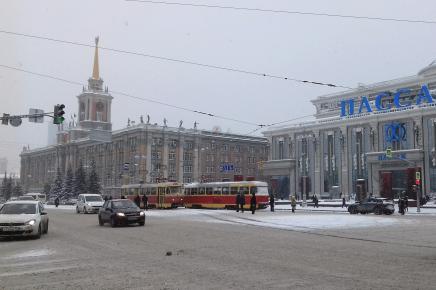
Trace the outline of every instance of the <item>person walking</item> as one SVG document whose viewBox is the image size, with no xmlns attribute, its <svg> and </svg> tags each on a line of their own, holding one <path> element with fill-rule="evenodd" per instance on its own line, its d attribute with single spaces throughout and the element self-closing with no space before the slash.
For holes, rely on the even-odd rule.
<svg viewBox="0 0 436 290">
<path fill-rule="evenodd" d="M 134 199 L 134 203 L 139 207 L 140 207 L 140 199 L 141 201 L 139 194 L 137 194 Z"/>
<path fill-rule="evenodd" d="M 240 195 L 240 202 L 241 212 L 244 213 L 245 198 L 245 194 L 243 191 Z"/>
<path fill-rule="evenodd" d="M 316 194 L 315 196 L 315 205 L 314 205 L 317 209 L 319 206 L 319 200 Z"/>
<path fill-rule="evenodd" d="M 405 214 L 404 209 L 404 201 L 402 197 L 401 196 L 400 194 L 398 201 L 399 212 L 402 216 L 403 215 Z"/>
<path fill-rule="evenodd" d="M 408 211 L 408 197 L 409 196 L 405 195 L 404 200 L 404 207 L 405 211 L 409 212 Z"/>
<path fill-rule="evenodd" d="M 291 199 L 291 205 L 292 213 L 295 213 L 296 204 L 297 204 L 296 200 L 294 196 L 292 196 Z"/>
<path fill-rule="evenodd" d="M 144 193 L 142 197 L 143 206 L 146 211 L 148 210 L 148 198 L 145 193 Z"/>
<path fill-rule="evenodd" d="M 274 195 L 272 194 L 270 194 L 269 205 L 270 203 L 270 208 L 271 212 L 274 212 L 274 204 L 275 206 Z"/>
<path fill-rule="evenodd" d="M 55 201 L 55 207 L 57 208 L 59 204 L 59 197 L 56 197 L 54 203 Z"/>
<path fill-rule="evenodd" d="M 104 201 L 107 201 L 108 199 L 107 195 L 104 196 Z"/>
<path fill-rule="evenodd" d="M 236 212 L 239 212 L 240 204 L 240 199 L 241 197 L 239 191 L 236 196 Z"/>
<path fill-rule="evenodd" d="M 344 207 L 348 207 L 346 205 L 345 195 L 343 195 L 342 198 L 342 208 Z"/>
<path fill-rule="evenodd" d="M 250 207 L 252 214 L 254 214 L 257 206 L 257 203 L 255 193 L 252 193 L 252 195 L 250 201 Z"/>
</svg>

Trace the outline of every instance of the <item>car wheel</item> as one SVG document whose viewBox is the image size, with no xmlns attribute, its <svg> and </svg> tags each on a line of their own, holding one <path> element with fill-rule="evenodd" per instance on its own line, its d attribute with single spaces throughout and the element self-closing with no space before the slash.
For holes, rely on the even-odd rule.
<svg viewBox="0 0 436 290">
<path fill-rule="evenodd" d="M 377 207 L 376 209 L 375 207 L 374 213 L 377 215 L 382 215 L 383 213 L 383 208 L 379 207 Z"/>
<path fill-rule="evenodd" d="M 98 217 L 99 224 L 100 226 L 104 226 L 104 224 L 103 219 L 102 221 L 100 214 Z"/>
<path fill-rule="evenodd" d="M 76 206 L 76 213 L 79 214 L 80 212 L 78 206 Z"/>
<path fill-rule="evenodd" d="M 110 221 L 111 227 L 116 227 L 116 222 L 114 218 L 112 216 Z"/>
<path fill-rule="evenodd" d="M 348 210 L 350 214 L 357 214 L 357 212 L 355 208 L 353 207 L 349 207 Z"/>
<path fill-rule="evenodd" d="M 41 222 L 38 227 L 38 231 L 36 235 L 35 234 L 35 239 L 40 239 L 41 237 L 42 232 L 41 227 Z"/>
<path fill-rule="evenodd" d="M 47 221 L 45 228 L 43 233 L 46 234 L 48 234 L 48 228 L 49 222 Z"/>
</svg>

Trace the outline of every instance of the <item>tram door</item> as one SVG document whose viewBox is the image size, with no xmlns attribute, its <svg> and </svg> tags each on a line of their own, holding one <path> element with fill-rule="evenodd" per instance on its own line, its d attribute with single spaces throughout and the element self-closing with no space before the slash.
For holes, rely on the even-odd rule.
<svg viewBox="0 0 436 290">
<path fill-rule="evenodd" d="M 165 197 L 165 193 L 166 189 L 165 187 L 158 187 L 157 206 L 156 204 L 157 209 L 158 208 L 164 208 Z"/>
</svg>

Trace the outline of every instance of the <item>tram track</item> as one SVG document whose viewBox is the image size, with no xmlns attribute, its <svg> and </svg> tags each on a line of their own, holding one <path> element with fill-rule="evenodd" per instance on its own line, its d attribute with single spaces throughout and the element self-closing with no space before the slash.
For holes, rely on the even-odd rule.
<svg viewBox="0 0 436 290">
<path fill-rule="evenodd" d="M 250 226 L 267 228 L 277 230 L 283 231 L 300 233 L 310 235 L 333 238 L 349 240 L 360 241 L 381 244 L 387 244 L 391 245 L 393 244 L 401 246 L 420 248 L 436 249 L 436 246 L 424 245 L 413 244 L 407 243 L 403 243 L 392 241 L 388 241 L 373 239 L 354 237 L 347 236 L 329 233 L 315 232 L 316 231 L 322 231 L 326 229 L 310 227 L 298 226 L 293 225 L 291 229 L 289 226 L 277 223 L 271 222 L 262 221 L 254 219 L 242 217 L 236 217 L 232 216 L 232 219 L 227 219 L 220 216 L 213 215 L 205 213 L 200 213 L 203 215 L 216 220 L 232 223 Z M 253 224 L 254 221 L 257 224 Z"/>
</svg>

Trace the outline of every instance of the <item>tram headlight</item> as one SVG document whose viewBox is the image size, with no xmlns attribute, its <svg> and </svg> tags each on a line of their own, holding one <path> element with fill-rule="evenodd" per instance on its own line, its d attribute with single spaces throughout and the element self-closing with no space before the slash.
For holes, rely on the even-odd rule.
<svg viewBox="0 0 436 290">
<path fill-rule="evenodd" d="M 126 215 L 123 213 L 117 213 L 117 216 L 123 217 Z"/>
</svg>

